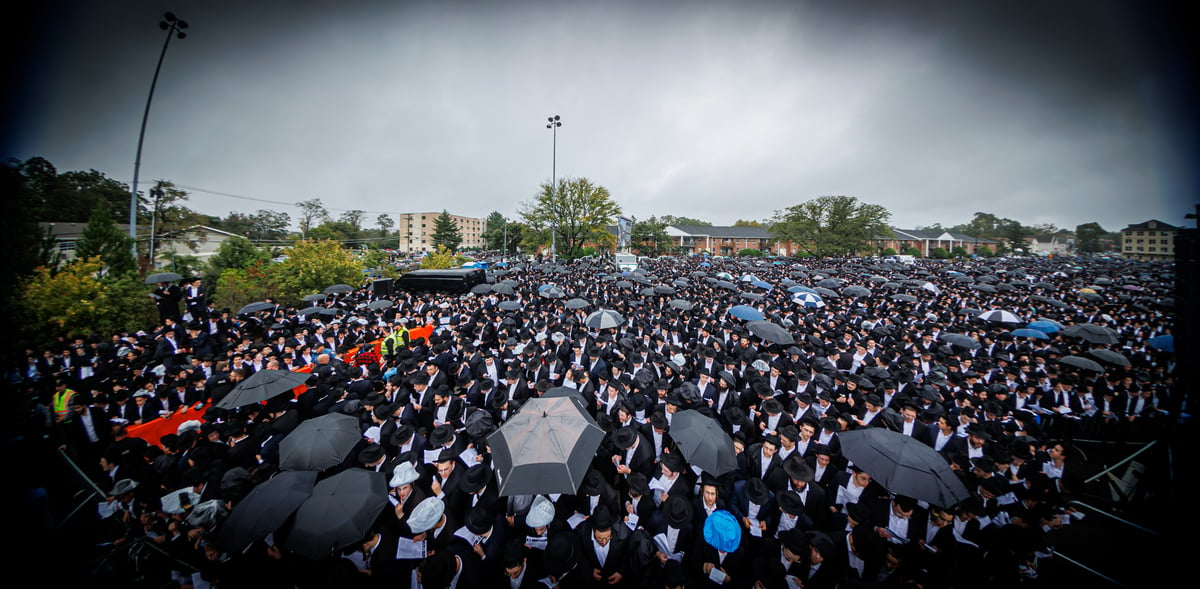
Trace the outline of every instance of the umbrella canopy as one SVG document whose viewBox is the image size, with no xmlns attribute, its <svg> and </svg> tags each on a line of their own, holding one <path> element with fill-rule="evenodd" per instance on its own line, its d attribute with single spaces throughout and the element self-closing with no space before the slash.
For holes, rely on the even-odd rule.
<svg viewBox="0 0 1200 589">
<path fill-rule="evenodd" d="M 543 285 L 543 287 L 539 287 L 538 293 L 540 297 L 549 298 L 565 298 L 565 292 L 560 287 L 552 285 Z"/>
<path fill-rule="evenodd" d="M 498 294 L 511 295 L 516 294 L 512 285 L 506 282 L 501 282 L 491 285 L 491 291 Z"/>
<path fill-rule="evenodd" d="M 624 317 L 615 311 L 605 309 L 601 309 L 586 316 L 584 322 L 587 327 L 594 329 L 606 329 L 619 327 L 625 321 Z"/>
<path fill-rule="evenodd" d="M 590 306 L 590 302 L 584 299 L 580 298 L 573 298 L 566 301 L 565 306 L 568 309 L 582 309 Z"/>
<path fill-rule="evenodd" d="M 172 272 L 165 272 L 161 273 L 155 273 L 148 276 L 144 279 L 144 284 L 154 284 L 164 282 L 172 282 L 182 280 L 183 277 L 179 274 Z"/>
<path fill-rule="evenodd" d="M 803 285 L 794 285 L 787 288 L 788 293 L 795 293 L 806 292 L 815 294 L 817 292 L 814 289 Z"/>
<path fill-rule="evenodd" d="M 912 437 L 882 428 L 866 428 L 837 434 L 841 442 L 843 455 L 868 474 L 890 492 L 901 494 L 942 507 L 950 507 L 970 497 L 969 492 L 951 469 L 947 461 L 934 449 Z"/>
<path fill-rule="evenodd" d="M 738 290 L 738 286 L 732 282 L 725 280 L 719 280 L 714 284 L 721 288 L 728 290 Z"/>
<path fill-rule="evenodd" d="M 685 459 L 692 465 L 698 467 L 714 476 L 719 476 L 738 468 L 732 440 L 717 421 L 691 409 L 674 413 L 671 425 L 671 436 L 678 446 Z"/>
<path fill-rule="evenodd" d="M 379 300 L 373 301 L 367 304 L 365 307 L 371 310 L 383 310 L 391 307 L 394 305 L 393 301 L 385 299 L 381 299 Z"/>
<path fill-rule="evenodd" d="M 341 463 L 362 437 L 358 421 L 355 417 L 340 413 L 331 413 L 319 417 L 303 421 L 280 442 L 280 468 L 290 470 L 321 470 Z"/>
<path fill-rule="evenodd" d="M 766 318 L 760 310 L 748 305 L 736 305 L 729 309 L 728 314 L 736 318 L 748 321 L 762 320 Z"/>
<path fill-rule="evenodd" d="M 1038 320 L 1029 323 L 1027 326 L 1028 329 L 1040 331 L 1046 334 L 1054 334 L 1062 329 L 1061 325 L 1055 322 L 1044 320 Z"/>
<path fill-rule="evenodd" d="M 980 348 L 981 344 L 973 338 L 964 334 L 952 333 L 940 334 L 939 339 L 955 346 L 969 350 L 974 350 Z"/>
<path fill-rule="evenodd" d="M 804 291 L 795 293 L 792 297 L 793 302 L 804 307 L 817 308 L 825 306 L 823 299 L 817 294 L 813 292 L 802 292 Z"/>
<path fill-rule="evenodd" d="M 777 344 L 788 345 L 795 343 L 794 338 L 788 330 L 777 324 L 767 321 L 751 321 L 746 324 L 749 331 L 764 341 Z"/>
<path fill-rule="evenodd" d="M 829 289 L 837 289 L 842 287 L 842 280 L 835 278 L 825 278 L 817 283 L 818 286 Z"/>
<path fill-rule="evenodd" d="M 318 473 L 314 471 L 285 471 L 256 486 L 234 508 L 227 519 L 222 523 L 219 536 L 222 545 L 231 552 L 241 552 L 252 542 L 262 539 L 279 529 L 301 504 L 311 496 Z"/>
<path fill-rule="evenodd" d="M 1103 367 L 1098 363 L 1090 359 L 1078 356 L 1066 356 L 1059 359 L 1059 363 L 1075 367 L 1083 370 L 1087 370 L 1098 373 L 1104 373 Z"/>
<path fill-rule="evenodd" d="M 690 310 L 694 307 L 693 303 L 683 299 L 672 299 L 668 304 L 670 307 L 684 311 Z"/>
<path fill-rule="evenodd" d="M 868 297 L 872 295 L 871 289 L 861 286 L 847 286 L 842 291 L 843 295 L 851 297 Z"/>
<path fill-rule="evenodd" d="M 309 378 L 309 374 L 281 370 L 265 369 L 256 372 L 241 382 L 232 390 L 218 401 L 217 407 L 224 408 L 235 408 L 268 400 L 279 395 L 290 392 L 295 388 L 306 383 Z"/>
<path fill-rule="evenodd" d="M 306 307 L 297 311 L 297 316 L 306 316 L 312 314 L 324 314 L 328 311 L 332 311 L 336 314 L 337 309 L 328 309 L 324 307 L 318 307 L 315 306 L 311 307 Z"/>
<path fill-rule="evenodd" d="M 274 304 L 266 302 L 255 302 L 246 305 L 237 312 L 238 315 L 253 313 L 275 308 Z"/>
<path fill-rule="evenodd" d="M 576 494 L 585 477 L 595 452 L 605 435 L 604 430 L 597 426 L 576 401 L 568 397 L 552 398 L 541 397 L 529 400 L 495 432 L 488 437 L 488 446 L 491 450 L 499 487 L 499 494 L 503 496 L 557 493 Z"/>
<path fill-rule="evenodd" d="M 654 294 L 667 295 L 672 295 L 676 293 L 676 288 L 669 286 L 661 285 L 653 288 Z"/>
<path fill-rule="evenodd" d="M 307 302 L 324 301 L 327 297 L 327 295 L 320 293 L 314 293 L 302 297 L 302 301 Z"/>
<path fill-rule="evenodd" d="M 493 284 L 481 283 L 474 286 L 470 289 L 470 292 L 476 294 L 486 294 L 492 291 Z"/>
<path fill-rule="evenodd" d="M 893 294 L 890 298 L 896 301 L 907 303 L 914 303 L 919 300 L 914 296 L 906 294 Z"/>
<path fill-rule="evenodd" d="M 627 280 L 620 280 L 615 283 L 616 288 L 633 288 L 633 283 Z"/>
<path fill-rule="evenodd" d="M 814 292 L 824 298 L 837 298 L 840 296 L 838 292 L 824 287 L 818 287 L 814 289 Z"/>
<path fill-rule="evenodd" d="M 978 319 L 988 322 L 995 323 L 1019 324 L 1024 321 L 1011 312 L 1003 310 L 991 310 L 978 314 Z"/>
<path fill-rule="evenodd" d="M 505 311 L 514 311 L 519 310 L 522 306 L 520 302 L 512 300 L 501 301 L 501 302 L 497 304 L 497 307 Z"/>
<path fill-rule="evenodd" d="M 1088 323 L 1071 326 L 1063 330 L 1060 334 L 1065 336 L 1079 338 L 1090 343 L 1103 344 L 1114 344 L 1118 342 L 1117 333 L 1110 328 L 1095 324 Z"/>
<path fill-rule="evenodd" d="M 1103 362 L 1116 366 L 1131 366 L 1131 363 L 1127 357 L 1115 351 L 1106 349 L 1099 348 L 1088 351 L 1088 355 L 1092 356 Z"/>
<path fill-rule="evenodd" d="M 1153 348 L 1161 351 L 1174 353 L 1175 349 L 1173 335 L 1166 335 L 1157 336 L 1148 340 L 1148 345 Z"/>
<path fill-rule="evenodd" d="M 1027 338 L 1048 340 L 1049 336 L 1044 332 L 1036 329 L 1024 328 L 1012 330 L 1011 334 L 1015 337 L 1023 337 Z"/>
<path fill-rule="evenodd" d="M 766 290 L 773 290 L 774 286 L 764 281 L 760 280 L 750 280 L 751 287 L 752 286 Z"/>
<path fill-rule="evenodd" d="M 388 505 L 388 476 L 384 473 L 355 468 L 346 470 L 316 484 L 311 495 L 298 509 L 286 542 L 288 548 L 300 555 L 315 560 L 321 559 L 363 538 L 369 528 Z"/>
<path fill-rule="evenodd" d="M 324 289 L 323 292 L 325 294 L 342 294 L 351 292 L 354 290 L 351 286 L 344 284 L 335 284 Z"/>
</svg>

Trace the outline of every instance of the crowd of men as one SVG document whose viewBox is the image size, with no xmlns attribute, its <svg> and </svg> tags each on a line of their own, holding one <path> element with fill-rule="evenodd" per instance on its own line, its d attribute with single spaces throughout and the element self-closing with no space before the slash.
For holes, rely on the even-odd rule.
<svg viewBox="0 0 1200 589">
<path fill-rule="evenodd" d="M 636 273 L 624 275 L 595 263 L 514 265 L 495 272 L 514 292 L 379 294 L 366 288 L 300 306 L 278 305 L 245 316 L 217 310 L 196 280 L 156 290 L 162 322 L 154 331 L 78 339 L 30 356 L 13 378 L 23 386 L 28 430 L 62 448 L 103 492 L 91 540 L 114 551 L 138 542 L 161 548 L 163 571 L 182 586 L 244 586 L 601 587 L 944 587 L 1005 586 L 1037 580 L 1039 560 L 1051 555 L 1055 530 L 1082 517 L 1066 503 L 1084 483 L 1069 453 L 1074 438 L 1120 441 L 1153 438 L 1176 398 L 1173 355 L 1150 344 L 1173 329 L 1168 267 L 1126 261 L 984 260 L 904 265 L 867 260 L 748 262 L 698 259 L 649 261 Z M 354 468 L 384 473 L 390 500 L 362 538 L 315 560 L 289 551 L 286 526 L 246 546 L 222 545 L 221 524 L 253 488 L 279 472 L 280 442 L 304 421 L 335 412 L 358 418 L 363 437 L 341 464 L 318 473 L 320 480 Z M 593 419 L 607 433 L 576 493 L 501 497 L 486 440 L 528 401 L 557 386 L 579 390 Z M 971 496 L 950 506 L 896 494 L 842 455 L 839 433 L 881 427 L 918 440 L 942 456 Z M 737 469 L 712 474 L 689 464 L 670 434 L 674 414 L 690 408 L 716 420 L 736 451 Z M 243 380 L 263 369 L 310 370 L 305 392 L 232 409 L 214 406 Z M 794 343 L 765 342 L 729 309 L 746 304 L 794 336 Z M 154 443 L 129 435 L 131 428 L 190 411 L 190 423 Z M 1102 326 L 1117 335 L 1112 344 L 1065 336 L 1058 330 L 1082 323 Z M 805 306 L 788 287 L 832 279 L 842 282 Z M 625 320 L 616 328 L 590 328 L 584 318 L 601 307 L 619 312 Z M 1098 350 L 1119 353 L 1101 372 L 1060 361 L 1067 357 L 1105 357 Z M 1011 333 L 1038 319 L 1054 325 L 1038 337 Z M 979 319 L 988 310 L 1007 310 L 1020 321 Z M 381 298 L 395 303 L 375 311 L 364 305 Z M 410 337 L 416 326 L 432 326 L 429 337 Z M 568 296 L 545 296 L 545 285 L 557 286 Z"/>
</svg>

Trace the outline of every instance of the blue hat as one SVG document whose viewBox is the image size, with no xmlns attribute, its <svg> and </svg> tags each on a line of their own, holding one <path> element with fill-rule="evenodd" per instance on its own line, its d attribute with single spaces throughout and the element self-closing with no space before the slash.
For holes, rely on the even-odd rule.
<svg viewBox="0 0 1200 589">
<path fill-rule="evenodd" d="M 726 510 L 719 510 L 714 512 L 706 518 L 703 529 L 704 538 L 707 543 L 722 552 L 734 552 L 740 547 L 741 539 L 741 528 L 734 516 Z"/>
</svg>

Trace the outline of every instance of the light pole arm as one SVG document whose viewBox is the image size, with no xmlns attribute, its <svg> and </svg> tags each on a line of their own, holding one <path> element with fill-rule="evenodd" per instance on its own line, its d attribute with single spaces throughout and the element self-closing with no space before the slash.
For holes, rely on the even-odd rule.
<svg viewBox="0 0 1200 589">
<path fill-rule="evenodd" d="M 167 29 L 167 34 L 155 71 L 150 88 L 140 127 L 138 143 L 135 158 L 135 166 L 132 184 L 129 217 L 129 229 L 132 242 L 132 251 L 135 261 L 137 258 L 137 247 L 136 243 L 137 227 L 137 212 L 138 184 L 140 169 L 140 161 L 144 140 L 144 136 L 154 92 L 164 58 L 171 38 L 178 32 L 175 21 Z"/>
</svg>

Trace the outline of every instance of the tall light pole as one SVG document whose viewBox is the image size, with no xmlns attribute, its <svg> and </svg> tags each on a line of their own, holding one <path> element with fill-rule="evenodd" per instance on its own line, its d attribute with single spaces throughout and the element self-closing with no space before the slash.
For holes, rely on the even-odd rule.
<svg viewBox="0 0 1200 589">
<path fill-rule="evenodd" d="M 156 267 L 155 262 L 155 255 L 156 219 L 159 212 L 160 199 L 164 196 L 164 192 L 161 188 L 156 186 L 149 191 L 154 201 L 154 206 L 152 211 L 148 250 L 148 255 L 152 271 Z"/>
<path fill-rule="evenodd" d="M 503 233 L 503 240 L 502 261 L 507 261 L 508 245 L 507 237 L 507 233 L 509 221 L 507 217 L 503 217 L 504 224 Z"/>
<path fill-rule="evenodd" d="M 137 206 L 138 194 L 137 190 L 140 167 L 140 161 L 143 145 L 146 126 L 156 83 L 170 40 L 174 37 L 181 39 L 185 38 L 186 34 L 182 29 L 187 29 L 188 23 L 178 18 L 171 12 L 166 12 L 160 24 L 160 29 L 167 31 L 166 38 L 156 68 L 148 96 L 141 124 L 135 162 L 135 167 L 132 184 L 129 217 L 129 226 L 130 236 L 133 243 L 133 254 L 136 261 L 137 255 L 136 237 L 137 233 Z M 150 262 L 153 266 L 153 258 Z"/>
<path fill-rule="evenodd" d="M 551 128 L 553 137 L 552 152 L 552 179 L 551 224 L 552 236 L 551 257 L 552 261 L 556 263 L 556 221 L 554 207 L 554 199 L 557 195 L 556 172 L 556 132 L 557 128 L 562 126 L 559 115 L 555 115 L 548 118 L 547 128 Z"/>
</svg>

